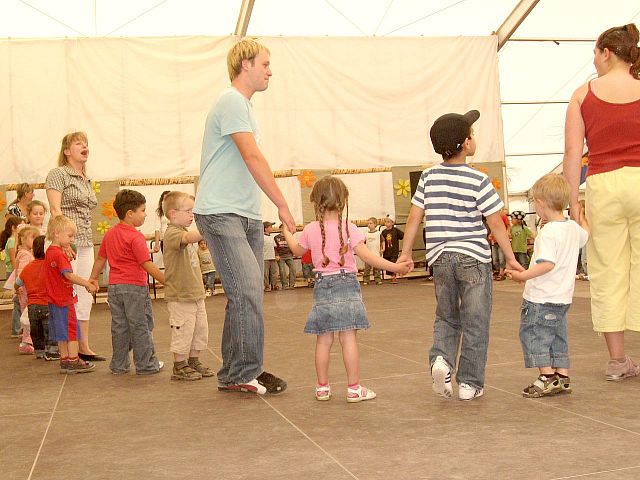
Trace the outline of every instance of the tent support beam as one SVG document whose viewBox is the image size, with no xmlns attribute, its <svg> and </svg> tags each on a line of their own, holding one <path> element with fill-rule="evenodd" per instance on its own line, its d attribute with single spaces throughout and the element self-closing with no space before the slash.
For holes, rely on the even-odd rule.
<svg viewBox="0 0 640 480">
<path fill-rule="evenodd" d="M 234 33 L 237 36 L 241 38 L 245 36 L 247 31 L 251 16 L 255 0 L 243 0 L 241 5 L 237 23 Z"/>
<path fill-rule="evenodd" d="M 504 21 L 495 33 L 498 37 L 498 52 L 502 48 L 517 29 L 539 2 L 539 0 L 520 0 L 513 10 Z"/>
</svg>

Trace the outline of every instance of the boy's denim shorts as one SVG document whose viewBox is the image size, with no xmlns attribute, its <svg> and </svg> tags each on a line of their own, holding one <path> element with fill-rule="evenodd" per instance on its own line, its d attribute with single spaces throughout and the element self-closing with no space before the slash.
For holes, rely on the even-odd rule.
<svg viewBox="0 0 640 480">
<path fill-rule="evenodd" d="M 566 315 L 571 304 L 536 303 L 523 299 L 521 310 L 521 324 L 519 334 L 524 356 L 525 368 L 541 367 L 569 368 L 569 356 Z"/>
<path fill-rule="evenodd" d="M 313 295 L 313 305 L 308 317 L 304 332 L 318 335 L 334 331 L 360 330 L 369 328 L 369 323 L 361 295 L 360 286 L 355 274 L 346 272 L 329 275 L 323 275 L 317 272 Z"/>
</svg>

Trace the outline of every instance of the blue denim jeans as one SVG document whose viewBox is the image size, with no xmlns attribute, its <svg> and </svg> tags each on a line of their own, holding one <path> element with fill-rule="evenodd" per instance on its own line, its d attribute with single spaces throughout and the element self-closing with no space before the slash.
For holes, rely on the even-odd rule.
<svg viewBox="0 0 640 480">
<path fill-rule="evenodd" d="M 233 214 L 196 214 L 195 219 L 198 229 L 205 238 L 208 247 L 214 259 L 227 299 L 222 337 L 222 349 L 223 364 L 218 373 L 218 382 L 221 386 L 244 383 L 252 380 L 262 373 L 264 337 L 263 300 L 263 249 L 264 235 L 262 221 Z"/>
<path fill-rule="evenodd" d="M 13 294 L 12 325 L 12 329 L 11 334 L 16 335 L 20 333 L 21 329 L 20 319 L 22 312 L 21 306 L 19 301 L 19 297 L 17 294 Z"/>
<path fill-rule="evenodd" d="M 523 299 L 521 310 L 521 324 L 519 334 L 524 355 L 525 367 L 529 368 L 538 367 L 569 368 L 569 354 L 566 316 L 571 304 L 536 303 Z"/>
<path fill-rule="evenodd" d="M 433 270 L 437 303 L 433 344 L 429 354 L 430 365 L 441 355 L 454 373 L 461 335 L 462 341 L 456 379 L 458 383 L 465 383 L 478 388 L 483 388 L 484 384 L 492 303 L 492 271 L 490 263 L 483 263 L 465 254 L 454 252 L 443 252 L 433 264 Z"/>
<path fill-rule="evenodd" d="M 133 349 L 133 357 L 136 373 L 149 373 L 159 371 L 159 362 L 156 356 L 152 333 L 154 326 L 153 314 L 148 287 L 125 284 L 111 284 L 108 288 L 108 299 L 112 317 L 111 331 L 113 353 L 110 368 L 113 372 L 122 373 L 129 371 L 130 366 L 129 351 Z"/>
</svg>

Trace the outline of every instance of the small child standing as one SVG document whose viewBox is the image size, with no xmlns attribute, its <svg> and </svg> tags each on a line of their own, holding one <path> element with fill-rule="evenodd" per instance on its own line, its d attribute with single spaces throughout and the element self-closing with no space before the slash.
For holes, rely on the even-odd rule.
<svg viewBox="0 0 640 480">
<path fill-rule="evenodd" d="M 171 330 L 171 351 L 174 355 L 174 362 L 172 380 L 198 380 L 204 377 L 211 377 L 216 374 L 212 369 L 203 365 L 199 358 L 202 351 L 206 350 L 208 343 L 208 322 L 204 299 L 205 294 L 201 280 L 199 263 L 193 244 L 202 240 L 202 235 L 196 230 L 186 230 L 193 222 L 193 209 L 195 198 L 183 192 L 173 191 L 166 195 L 163 201 L 163 210 L 169 221 L 164 237 L 165 276 L 165 298 L 168 307 Z"/>
<path fill-rule="evenodd" d="M 466 165 L 466 157 L 475 155 L 476 145 L 472 125 L 481 116 L 477 110 L 472 110 L 463 115 L 451 113 L 439 117 L 429 131 L 434 151 L 442 155 L 443 163 L 424 170 L 421 175 L 408 217 L 402 254 L 398 260 L 412 261 L 412 249 L 416 234 L 424 218 L 427 256 L 427 262 L 433 269 L 437 304 L 434 325 L 433 343 L 429 356 L 434 393 L 449 399 L 453 392 L 451 376 L 457 369 L 458 395 L 460 400 L 470 400 L 483 396 L 492 304 L 492 271 L 490 250 L 483 216 L 504 254 L 507 263 L 511 269 L 523 269 L 515 260 L 500 213 L 503 203 L 487 175 Z"/>
<path fill-rule="evenodd" d="M 317 220 L 307 225 L 297 241 L 284 226 L 283 231 L 289 246 L 294 254 L 299 255 L 310 249 L 316 273 L 313 303 L 304 331 L 317 336 L 315 355 L 317 382 L 315 393 L 316 400 L 325 401 L 330 399 L 331 391 L 328 375 L 330 353 L 336 330 L 340 340 L 348 384 L 346 401 L 352 403 L 375 399 L 376 393 L 360 384 L 359 357 L 357 339 L 357 330 L 370 328 L 356 275 L 357 271 L 354 252 L 364 261 L 376 267 L 403 274 L 409 271 L 409 262 L 394 264 L 370 253 L 364 242 L 364 237 L 354 224 L 348 222 L 348 189 L 338 177 L 326 176 L 314 183 L 310 198 L 314 206 Z M 347 216 L 343 221 L 343 214 L 346 207 Z"/>
<path fill-rule="evenodd" d="M 530 261 L 530 257 L 528 251 L 528 241 L 534 239 L 534 234 L 528 227 L 524 219 L 525 217 L 525 213 L 521 211 L 515 211 L 510 214 L 512 224 L 510 228 L 511 245 L 517 261 L 526 269 L 529 267 Z"/>
<path fill-rule="evenodd" d="M 403 239 L 404 235 L 403 231 L 395 227 L 395 220 L 389 216 L 384 220 L 385 228 L 381 234 L 384 242 L 383 251 L 383 258 L 393 263 L 398 259 L 399 253 L 399 241 Z M 391 282 L 393 284 L 397 283 L 397 275 L 391 271 L 386 272 L 392 275 Z"/>
<path fill-rule="evenodd" d="M 215 266 L 210 252 L 207 247 L 205 240 L 201 239 L 198 243 L 198 248 L 197 253 L 199 261 L 199 264 L 202 275 L 202 281 L 205 287 L 205 294 L 207 297 L 215 294 Z"/>
<path fill-rule="evenodd" d="M 278 290 L 277 280 L 278 270 L 278 263 L 276 259 L 275 246 L 275 242 L 274 238 L 271 234 L 273 230 L 274 222 L 263 221 L 264 240 L 263 249 L 264 271 L 264 290 L 268 292 Z"/>
<path fill-rule="evenodd" d="M 367 249 L 374 255 L 380 257 L 383 255 L 385 245 L 384 240 L 379 229 L 377 228 L 378 224 L 378 220 L 374 217 L 370 217 L 368 220 L 368 230 L 365 236 Z M 365 263 L 363 275 L 363 285 L 368 285 L 370 281 L 370 275 L 372 267 L 369 263 Z M 379 285 L 382 284 L 381 274 L 381 270 L 373 266 L 374 281 Z"/>
<path fill-rule="evenodd" d="M 39 234 L 39 230 L 35 227 L 27 225 L 21 225 L 17 235 L 17 241 L 16 266 L 11 276 L 14 282 L 19 277 L 25 267 L 34 260 L 33 249 L 33 241 Z M 34 349 L 32 339 L 30 335 L 30 328 L 27 305 L 28 301 L 26 289 L 16 283 L 16 294 L 19 299 L 21 311 L 21 316 L 22 338 L 18 348 L 19 354 L 34 354 Z"/>
<path fill-rule="evenodd" d="M 97 286 L 73 273 L 72 267 L 63 249 L 70 248 L 76 234 L 76 227 L 73 221 L 62 215 L 52 218 L 48 225 L 47 236 L 51 243 L 46 252 L 43 269 L 47 294 L 49 315 L 49 339 L 57 342 L 60 355 L 60 373 L 67 374 L 84 373 L 92 371 L 95 367 L 93 363 L 82 360 L 78 355 L 78 338 L 79 328 L 74 307 L 78 297 L 74 294 L 73 284 L 84 286 L 91 295 L 97 291 Z"/>
<path fill-rule="evenodd" d="M 295 288 L 296 280 L 296 275 L 294 259 L 294 255 L 283 233 L 274 236 L 275 252 L 278 264 L 281 284 L 283 290 Z M 283 226 L 281 223 L 280 227 L 282 230 Z"/>
<path fill-rule="evenodd" d="M 2 250 L 4 255 L 5 267 L 7 278 L 9 279 L 15 267 L 16 261 L 16 247 L 17 227 L 24 223 L 24 219 L 20 217 L 10 216 L 6 218 L 5 226 L 2 232 L 0 232 L 0 250 Z M 20 322 L 21 310 L 18 296 L 14 292 L 13 299 L 12 324 L 11 338 L 20 338 Z M 6 289 L 12 290 L 14 285 L 8 279 L 4 287 Z"/>
<path fill-rule="evenodd" d="M 558 393 L 571 393 L 569 374 L 569 355 L 566 316 L 572 301 L 575 284 L 575 267 L 580 249 L 588 240 L 588 226 L 582 210 L 580 214 L 580 225 L 564 217 L 563 210 L 568 206 L 570 195 L 570 186 L 563 176 L 558 174 L 547 174 L 538 180 L 531 189 L 535 204 L 536 213 L 547 222 L 535 240 L 533 257 L 530 268 L 523 272 L 507 269 L 506 273 L 512 279 L 519 282 L 525 281 L 521 311 L 520 339 L 524 355 L 525 368 L 539 368 L 539 377 L 531 384 L 524 388 L 522 395 L 528 398 L 536 398 Z"/>
<path fill-rule="evenodd" d="M 40 235 L 46 235 L 46 228 L 44 225 L 44 221 L 47 209 L 44 203 L 38 200 L 32 200 L 27 206 L 27 223 L 39 229 Z"/>
<path fill-rule="evenodd" d="M 45 252 L 45 236 L 39 235 L 33 241 L 33 250 L 34 260 L 24 267 L 16 280 L 16 284 L 23 287 L 27 294 L 27 307 L 30 326 L 30 332 L 36 357 L 48 361 L 59 360 L 60 357 L 56 343 L 49 340 L 49 315 L 47 293 L 43 271 Z"/>
<path fill-rule="evenodd" d="M 144 224 L 146 216 L 146 199 L 140 192 L 124 189 L 116 195 L 113 205 L 120 222 L 106 232 L 102 242 L 90 276 L 92 283 L 98 288 L 98 276 L 108 260 L 110 266 L 109 275 L 108 300 L 112 318 L 111 330 L 113 354 L 109 369 L 115 375 L 128 373 L 130 367 L 129 350 L 133 349 L 133 359 L 137 374 L 141 375 L 158 373 L 165 364 L 157 359 L 152 334 L 154 323 L 148 284 L 148 273 L 161 283 L 165 282 L 165 276 L 151 260 L 149 251 L 143 234 L 136 229 Z"/>
</svg>

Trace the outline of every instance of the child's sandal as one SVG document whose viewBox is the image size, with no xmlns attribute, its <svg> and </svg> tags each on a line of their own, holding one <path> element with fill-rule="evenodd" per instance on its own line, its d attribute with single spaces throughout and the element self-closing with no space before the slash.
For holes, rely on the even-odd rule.
<svg viewBox="0 0 640 480">
<path fill-rule="evenodd" d="M 522 393 L 523 397 L 528 398 L 537 398 L 558 393 L 562 390 L 558 376 L 554 374 L 548 377 L 545 375 L 541 375 L 531 384 L 524 389 Z"/>
</svg>

